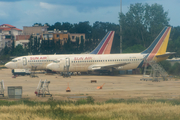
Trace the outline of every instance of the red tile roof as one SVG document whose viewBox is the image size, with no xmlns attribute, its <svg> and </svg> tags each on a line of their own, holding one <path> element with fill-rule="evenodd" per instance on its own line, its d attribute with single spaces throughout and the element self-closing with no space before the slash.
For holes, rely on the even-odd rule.
<svg viewBox="0 0 180 120">
<path fill-rule="evenodd" d="M 5 25 L 11 28 L 15 28 L 17 27 L 7 24 L 2 24 L 1 26 Z"/>
<path fill-rule="evenodd" d="M 12 29 L 20 31 L 23 31 L 21 29 L 17 28 L 14 26 L 7 24 L 2 24 L 1 26 L 0 24 L 0 29 L 4 31 L 8 31 Z M 5 26 L 9 26 L 7 27 L 1 27 L 5 25 Z"/>
<path fill-rule="evenodd" d="M 5 31 L 9 31 L 13 28 L 0 28 L 0 30 Z"/>
<path fill-rule="evenodd" d="M 14 26 L 7 24 L 4 24 L 0 25 L 0 31 L 1 30 L 6 31 L 10 31 L 12 29 L 19 31 L 23 31 L 22 30 L 17 28 Z M 9 27 L 1 27 L 2 26 L 5 25 Z"/>
</svg>

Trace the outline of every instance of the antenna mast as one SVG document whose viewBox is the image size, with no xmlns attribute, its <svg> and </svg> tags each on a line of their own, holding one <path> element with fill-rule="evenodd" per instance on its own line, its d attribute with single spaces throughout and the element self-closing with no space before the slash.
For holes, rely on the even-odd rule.
<svg viewBox="0 0 180 120">
<path fill-rule="evenodd" d="M 120 21 L 120 49 L 120 53 L 122 53 L 122 24 Z M 122 9 L 122 0 L 120 0 L 120 20 L 121 21 Z"/>
</svg>

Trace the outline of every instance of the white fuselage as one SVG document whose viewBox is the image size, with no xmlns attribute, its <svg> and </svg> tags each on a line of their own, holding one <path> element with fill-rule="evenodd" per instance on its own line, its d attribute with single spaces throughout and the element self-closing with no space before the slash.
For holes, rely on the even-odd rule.
<svg viewBox="0 0 180 120">
<path fill-rule="evenodd" d="M 14 59 L 6 64 L 7 67 L 13 69 L 23 69 L 32 68 L 32 66 L 35 66 L 37 70 L 43 70 L 50 69 L 56 71 L 61 71 L 61 72 L 65 71 L 65 67 L 68 66 L 68 70 L 71 72 L 84 72 L 90 70 L 95 70 L 102 66 L 103 69 L 107 68 L 103 66 L 107 66 L 116 65 L 116 69 L 123 70 L 134 69 L 138 67 L 143 60 L 143 59 L 146 55 L 147 54 L 135 53 L 133 54 L 105 54 L 101 55 L 95 54 L 83 54 L 55 55 L 41 55 L 25 56 L 19 57 Z M 124 63 L 128 63 L 128 64 L 121 66 L 118 67 L 119 64 L 123 64 Z M 56 60 L 59 62 L 54 62 L 52 61 Z M 97 68 L 95 67 L 93 66 L 97 66 Z"/>
</svg>

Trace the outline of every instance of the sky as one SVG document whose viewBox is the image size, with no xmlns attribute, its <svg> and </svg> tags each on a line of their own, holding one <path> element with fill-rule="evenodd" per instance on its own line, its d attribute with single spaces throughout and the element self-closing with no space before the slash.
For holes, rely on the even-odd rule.
<svg viewBox="0 0 180 120">
<path fill-rule="evenodd" d="M 73 24 L 76 23 L 87 21 L 89 21 L 91 25 L 96 21 L 107 22 L 118 24 L 118 19 L 119 21 L 118 15 L 120 11 L 120 0 L 0 0 L 0 25 L 3 24 L 9 24 L 17 27 L 18 28 L 23 29 L 23 26 L 31 26 L 35 23 L 41 23 L 43 24 L 48 23 L 52 25 L 57 22 L 68 22 Z M 145 4 L 146 2 L 150 5 L 156 3 L 157 3 L 163 6 L 164 10 L 168 12 L 168 16 L 170 19 L 170 25 L 175 26 L 175 27 L 180 26 L 180 17 L 179 13 L 180 9 L 180 0 L 122 0 L 122 12 L 125 14 L 129 9 L 130 4 L 141 3 Z"/>
</svg>

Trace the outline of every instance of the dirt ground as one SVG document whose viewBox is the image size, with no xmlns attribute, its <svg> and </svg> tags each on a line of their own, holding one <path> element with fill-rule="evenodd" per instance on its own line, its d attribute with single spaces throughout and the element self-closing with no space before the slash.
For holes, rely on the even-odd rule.
<svg viewBox="0 0 180 120">
<path fill-rule="evenodd" d="M 168 81 L 155 82 L 149 81 L 139 81 L 142 77 L 142 75 L 130 75 L 108 76 L 101 76 L 87 75 L 71 76 L 71 78 L 64 78 L 61 76 L 56 74 L 52 75 L 50 75 L 38 74 L 39 77 L 32 78 L 28 76 L 19 76 L 15 78 L 12 78 L 12 74 L 10 69 L 1 69 L 0 72 L 0 81 L 4 79 L 5 91 L 5 96 L 6 100 L 8 98 L 7 89 L 8 86 L 22 86 L 23 88 L 23 92 L 22 97 L 25 98 L 32 100 L 38 100 L 45 101 L 49 99 L 62 100 L 76 100 L 80 98 L 85 98 L 88 96 L 92 96 L 95 100 L 96 101 L 104 101 L 110 99 L 124 99 L 131 98 L 154 99 L 160 99 L 158 98 L 167 99 L 175 99 L 180 98 L 180 80 L 178 79 L 172 79 Z M 40 79 L 44 81 L 46 78 L 49 82 L 50 80 L 49 88 L 50 92 L 52 95 L 52 97 L 47 96 L 45 97 L 37 97 L 34 93 L 37 87 L 40 80 Z M 68 83 L 71 90 L 71 92 L 66 92 L 66 88 L 68 87 Z M 97 83 L 91 83 L 91 80 L 97 80 Z M 97 89 L 97 87 L 103 85 L 104 83 L 104 85 L 101 89 Z M 0 95 L 0 97 L 2 100 L 3 98 Z"/>
</svg>

